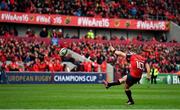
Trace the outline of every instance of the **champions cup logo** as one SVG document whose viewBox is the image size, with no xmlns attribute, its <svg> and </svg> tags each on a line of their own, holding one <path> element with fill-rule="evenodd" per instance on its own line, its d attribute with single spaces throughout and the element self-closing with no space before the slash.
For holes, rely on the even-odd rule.
<svg viewBox="0 0 180 110">
<path fill-rule="evenodd" d="M 119 27 L 120 25 L 120 24 L 119 20 L 114 20 L 114 25 L 115 27 Z"/>
<path fill-rule="evenodd" d="M 82 75 L 84 76 L 78 75 L 55 75 L 54 77 L 54 81 L 57 82 L 96 82 L 97 78 L 97 76 L 92 76 Z"/>
<path fill-rule="evenodd" d="M 71 17 L 66 17 L 65 22 L 65 24 L 69 24 L 71 21 Z"/>
</svg>

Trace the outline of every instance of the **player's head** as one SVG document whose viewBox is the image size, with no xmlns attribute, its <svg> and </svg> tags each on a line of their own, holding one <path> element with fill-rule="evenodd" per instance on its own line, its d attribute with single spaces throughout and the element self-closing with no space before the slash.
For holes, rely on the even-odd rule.
<svg viewBox="0 0 180 110">
<path fill-rule="evenodd" d="M 130 58 L 132 54 L 131 52 L 127 52 L 126 57 L 127 62 L 130 62 Z"/>
</svg>

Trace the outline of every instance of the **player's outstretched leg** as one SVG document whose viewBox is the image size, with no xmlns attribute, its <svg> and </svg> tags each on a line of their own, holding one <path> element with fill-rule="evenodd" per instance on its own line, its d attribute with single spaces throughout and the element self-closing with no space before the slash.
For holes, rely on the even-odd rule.
<svg viewBox="0 0 180 110">
<path fill-rule="evenodd" d="M 106 89 L 107 89 L 112 86 L 123 84 L 126 80 L 127 79 L 127 75 L 126 75 L 122 78 L 121 78 L 118 80 L 110 83 L 104 80 L 103 81 L 104 86 L 105 84 Z"/>
<path fill-rule="evenodd" d="M 106 89 L 110 88 L 111 86 L 120 85 L 121 84 L 119 80 L 117 81 L 116 81 L 109 83 L 107 81 L 103 80 L 103 84 L 104 84 Z"/>
</svg>

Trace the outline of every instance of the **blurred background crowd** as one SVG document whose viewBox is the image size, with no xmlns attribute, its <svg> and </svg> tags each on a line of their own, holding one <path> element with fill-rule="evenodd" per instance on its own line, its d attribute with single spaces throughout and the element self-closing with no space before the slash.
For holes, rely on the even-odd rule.
<svg viewBox="0 0 180 110">
<path fill-rule="evenodd" d="M 117 50 L 121 50 L 125 52 L 142 53 L 142 47 L 151 50 L 143 54 L 147 59 L 151 66 L 156 66 L 160 73 L 174 73 L 178 71 L 180 67 L 178 65 L 180 62 L 180 46 L 175 44 L 161 43 L 158 44 L 157 41 L 149 41 L 148 43 L 144 44 L 137 41 L 132 41 L 130 42 L 126 41 L 122 42 L 114 43 L 114 41 L 98 42 L 98 40 L 89 41 L 83 40 L 85 41 L 74 41 L 72 40 L 67 43 L 63 43 L 59 45 L 46 44 L 47 42 L 30 39 L 32 40 L 16 39 L 12 38 L 8 39 L 0 39 L 0 62 L 3 67 L 8 71 L 68 71 L 66 72 L 73 71 L 98 72 L 99 71 L 106 72 L 107 67 L 107 63 L 113 64 L 116 73 L 123 73 L 130 67 L 124 58 L 113 55 L 108 51 L 108 46 L 113 45 Z M 71 54 L 69 54 L 63 57 L 59 56 L 59 52 L 62 47 L 66 47 L 80 54 L 80 55 L 93 61 L 84 60 L 83 62 L 73 58 Z M 69 70 L 67 65 L 62 63 L 67 61 L 77 65 L 73 69 Z"/>
<path fill-rule="evenodd" d="M 59 14 L 64 15 L 83 16 L 94 17 L 115 18 L 119 18 L 138 19 L 147 20 L 151 19 L 156 20 L 169 20 L 173 21 L 178 24 L 180 23 L 180 19 L 179 14 L 180 10 L 179 7 L 180 3 L 179 0 L 1 0 L 0 7 L 1 10 L 19 12 L 33 13 L 50 14 Z"/>
<path fill-rule="evenodd" d="M 165 33 L 155 36 L 148 40 L 141 34 L 130 39 L 126 36 L 111 36 L 109 40 L 106 35 L 97 35 L 90 29 L 84 36 L 80 36 L 77 34 L 73 35 L 69 35 L 69 33 L 64 34 L 63 29 L 59 27 L 55 29 L 48 29 L 48 27 L 44 26 L 41 31 L 37 33 L 33 28 L 29 27 L 24 34 L 24 37 L 28 39 L 17 39 L 20 33 L 16 26 L 10 28 L 4 24 L 0 26 L 0 36 L 4 36 L 0 40 L 0 65 L 5 68 L 6 71 L 49 71 L 53 72 L 64 71 L 74 71 L 97 72 L 106 72 L 107 67 L 107 63 L 108 63 L 114 66 L 115 73 L 119 73 L 122 74 L 128 71 L 129 66 L 127 62 L 123 58 L 112 55 L 108 50 L 108 46 L 113 45 L 117 50 L 121 50 L 127 52 L 142 53 L 142 46 L 150 50 L 149 52 L 145 52 L 144 54 L 151 67 L 157 67 L 160 73 L 174 73 L 180 70 L 179 63 L 180 65 L 180 47 L 175 38 L 169 41 L 172 43 L 167 43 L 167 37 Z M 51 14 L 55 14 L 90 17 L 111 18 L 139 19 L 140 20 L 159 20 L 172 21 L 179 25 L 180 23 L 180 15 L 179 17 L 180 9 L 180 4 L 179 0 L 0 0 L 0 11 L 23 12 L 28 13 Z M 71 54 L 63 57 L 59 56 L 59 52 L 62 47 L 67 47 L 67 48 L 76 52 L 88 60 L 81 61 L 78 59 L 73 58 Z M 62 63 L 67 61 L 75 65 L 71 70 L 66 64 Z M 62 39 L 68 39 L 70 40 L 66 45 L 58 42 Z M 49 43 L 42 40 L 37 40 L 40 38 L 50 38 L 51 42 Z M 32 40 L 28 40 L 29 38 Z M 128 29 L 127 32 L 128 35 Z"/>
</svg>

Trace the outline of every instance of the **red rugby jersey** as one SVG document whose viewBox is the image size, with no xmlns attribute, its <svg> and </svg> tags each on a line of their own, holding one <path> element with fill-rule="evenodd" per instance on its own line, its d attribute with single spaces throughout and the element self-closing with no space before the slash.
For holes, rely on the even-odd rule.
<svg viewBox="0 0 180 110">
<path fill-rule="evenodd" d="M 140 55 L 134 54 L 132 56 L 131 54 L 130 61 L 130 65 L 131 63 L 130 68 L 130 72 L 131 76 L 135 77 L 136 78 L 141 78 L 142 73 L 145 69 L 145 63 L 146 59 Z"/>
</svg>

